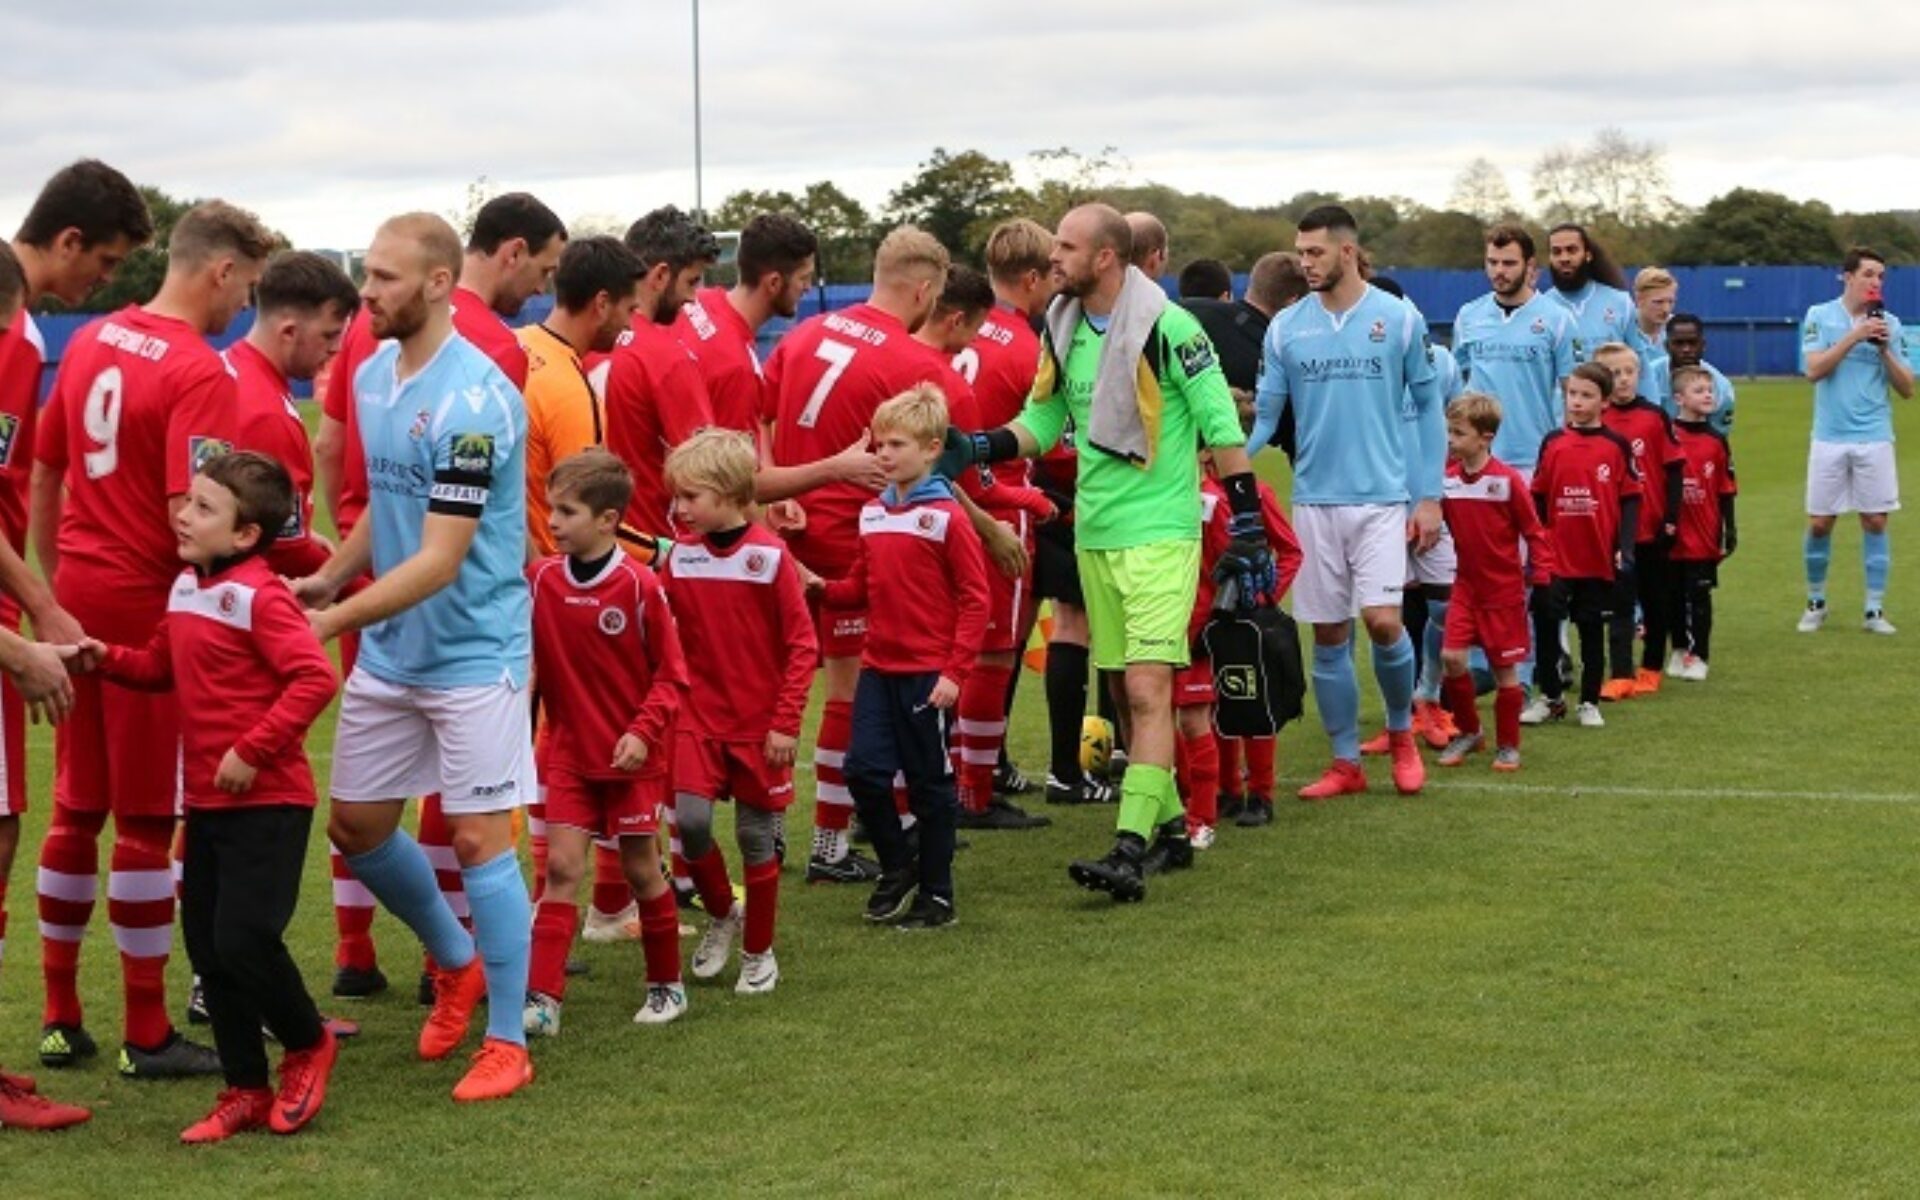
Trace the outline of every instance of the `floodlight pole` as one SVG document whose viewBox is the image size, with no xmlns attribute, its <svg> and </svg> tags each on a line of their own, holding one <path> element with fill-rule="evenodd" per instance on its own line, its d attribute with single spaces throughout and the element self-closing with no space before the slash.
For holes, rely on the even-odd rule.
<svg viewBox="0 0 1920 1200">
<path fill-rule="evenodd" d="M 692 0 L 693 109 L 695 209 L 695 218 L 704 221 L 705 217 L 703 192 L 702 128 L 700 70 L 700 35 L 699 0 Z"/>
</svg>

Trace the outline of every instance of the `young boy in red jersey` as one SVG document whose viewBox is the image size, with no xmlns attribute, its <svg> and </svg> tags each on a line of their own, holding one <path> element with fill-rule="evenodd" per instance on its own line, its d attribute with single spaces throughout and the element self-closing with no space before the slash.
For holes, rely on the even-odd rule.
<svg viewBox="0 0 1920 1200">
<path fill-rule="evenodd" d="M 1213 667 L 1199 646 L 1199 634 L 1210 618 L 1215 594 L 1214 569 L 1231 540 L 1228 524 L 1231 513 L 1209 451 L 1201 452 L 1202 561 L 1188 635 L 1195 648 L 1190 665 L 1174 672 L 1174 693 L 1178 734 L 1176 749 L 1176 780 L 1185 799 L 1190 849 L 1207 850 L 1214 844 L 1220 815 L 1219 794 L 1222 783 L 1221 742 L 1233 742 L 1237 751 L 1240 739 L 1219 739 L 1212 728 L 1212 711 L 1216 697 Z M 1301 562 L 1301 549 L 1272 489 L 1262 481 L 1258 487 L 1277 574 L 1276 600 L 1287 592 Z M 1268 791 L 1245 799 L 1238 811 L 1239 823 L 1250 827 L 1271 823 L 1271 738 L 1244 740 L 1267 744 Z M 1149 872 L 1191 865 L 1191 857 L 1157 838 L 1142 866 Z M 1238 786 L 1238 753 L 1234 754 L 1234 786 Z"/>
<path fill-rule="evenodd" d="M 1570 618 L 1579 636 L 1581 663 L 1578 721 L 1583 727 L 1598 728 L 1606 724 L 1598 706 L 1606 665 L 1605 623 L 1614 604 L 1617 571 L 1631 569 L 1641 490 L 1629 443 L 1602 424 L 1602 412 L 1614 386 L 1612 372 L 1596 362 L 1581 363 L 1563 382 L 1566 426 L 1545 436 L 1531 485 L 1541 520 L 1554 540 L 1554 569 L 1551 587 L 1536 594 L 1535 644 L 1539 648 L 1535 672 L 1541 691 L 1522 714 L 1522 724 L 1538 724 L 1565 717 L 1558 649 L 1560 624 Z"/>
<path fill-rule="evenodd" d="M 663 871 L 657 834 L 660 807 L 669 801 L 673 732 L 689 685 L 676 625 L 656 575 L 621 549 L 616 534 L 632 497 L 633 476 L 621 460 L 602 448 L 590 448 L 561 461 L 549 475 L 550 527 L 559 553 L 531 565 L 533 658 L 547 724 L 538 768 L 545 787 L 548 853 L 546 886 L 535 914 L 524 1027 L 529 1035 L 558 1033 L 569 956 L 578 921 L 576 897 L 594 838 L 617 837 L 625 874 L 639 900 L 647 993 L 634 1022 L 661 1025 L 682 1016 L 688 1004 L 681 978 L 677 903 Z"/>
<path fill-rule="evenodd" d="M 775 851 L 782 813 L 793 801 L 792 766 L 819 649 L 798 566 L 783 540 L 751 519 L 758 457 L 752 437 L 743 433 L 715 428 L 698 432 L 668 455 L 664 469 L 682 539 L 667 552 L 659 570 L 690 662 L 698 663 L 675 744 L 674 804 L 683 856 L 710 922 L 690 962 L 695 979 L 716 979 L 725 969 L 737 936 L 743 954 L 735 990 L 742 995 L 768 995 L 778 984 L 779 970 L 773 951 L 780 867 Z M 723 854 L 712 838 L 715 804 L 722 799 L 736 800 L 735 830 L 745 878 L 744 919 L 733 894 Z"/>
<path fill-rule="evenodd" d="M 1491 446 L 1503 420 L 1499 402 L 1489 395 L 1468 392 L 1446 407 L 1449 456 L 1443 501 L 1443 515 L 1454 540 L 1458 567 L 1443 635 L 1443 695 L 1459 733 L 1437 756 L 1440 767 L 1459 766 L 1485 743 L 1468 656 L 1475 645 L 1484 652 L 1496 682 L 1494 771 L 1517 771 L 1520 767 L 1520 725 L 1524 698 L 1517 667 L 1528 657 L 1529 629 L 1521 544 L 1525 540 L 1531 575 L 1538 586 L 1546 587 L 1550 560 L 1544 532 L 1522 474 L 1491 456 Z"/>
<path fill-rule="evenodd" d="M 866 906 L 866 919 L 913 929 L 937 929 L 955 921 L 952 875 L 957 799 L 947 740 L 948 716 L 985 640 L 989 596 L 983 548 L 947 480 L 931 474 L 947 430 L 947 409 L 939 387 L 921 383 L 879 405 L 871 421 L 876 455 L 891 484 L 859 513 L 860 554 L 849 576 L 824 585 L 824 603 L 837 609 L 866 607 L 870 614 L 853 708 L 851 740 L 846 758 L 846 782 L 880 859 L 882 874 Z M 896 771 L 904 773 L 918 833 L 916 848 L 902 831 L 891 788 Z"/>
<path fill-rule="evenodd" d="M 1683 460 L 1683 482 L 1668 599 L 1674 648 L 1666 673 L 1688 681 L 1704 681 L 1707 677 L 1713 615 L 1712 592 L 1717 587 L 1719 562 L 1736 550 L 1735 499 L 1737 487 L 1727 439 L 1708 422 L 1716 407 L 1713 376 L 1699 367 L 1682 367 L 1674 372 L 1672 383 L 1679 419 L 1675 425 Z"/>
<path fill-rule="evenodd" d="M 1658 691 L 1667 635 L 1667 559 L 1675 532 L 1674 523 L 1680 500 L 1682 458 L 1671 420 L 1660 406 L 1639 395 L 1639 358 L 1635 351 L 1621 342 L 1602 344 L 1592 357 L 1614 374 L 1614 388 L 1602 416 L 1603 424 L 1628 441 L 1643 488 L 1631 570 L 1622 570 L 1609 628 L 1610 679 L 1602 688 L 1602 700 L 1617 701 Z M 1632 662 L 1636 603 L 1644 626 L 1644 645 L 1637 672 Z"/>
<path fill-rule="evenodd" d="M 303 608 L 262 555 L 296 509 L 296 493 L 286 469 L 262 454 L 242 452 L 214 458 L 198 471 L 173 522 L 181 559 L 190 565 L 172 587 L 166 615 L 145 647 L 109 646 L 92 638 L 80 645 L 81 662 L 103 657 L 102 674 L 113 683 L 143 691 L 175 690 L 182 715 L 181 767 L 186 833 L 181 919 L 187 951 L 202 985 L 226 1084 L 210 1114 L 181 1133 L 183 1143 L 210 1143 L 261 1127 L 292 1134 L 312 1120 L 322 1106 L 337 1050 L 282 939 L 297 902 L 317 792 L 303 745 L 305 733 L 332 700 L 337 683 L 330 660 L 311 631 Z M 269 1089 L 262 1025 L 285 1047 L 278 1095 Z"/>
</svg>

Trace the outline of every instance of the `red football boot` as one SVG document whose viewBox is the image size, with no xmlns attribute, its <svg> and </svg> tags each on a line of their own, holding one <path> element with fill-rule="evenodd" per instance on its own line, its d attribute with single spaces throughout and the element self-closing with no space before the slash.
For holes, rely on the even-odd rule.
<svg viewBox="0 0 1920 1200">
<path fill-rule="evenodd" d="M 1364 793 L 1367 789 L 1367 780 L 1360 764 L 1342 759 L 1335 759 L 1319 780 L 1300 789 L 1297 794 L 1301 800 L 1312 802 L 1343 795 Z"/>
<path fill-rule="evenodd" d="M 1410 730 L 1390 733 L 1393 780 L 1397 791 L 1404 796 L 1418 794 L 1424 786 L 1426 771 L 1414 733 Z"/>
</svg>

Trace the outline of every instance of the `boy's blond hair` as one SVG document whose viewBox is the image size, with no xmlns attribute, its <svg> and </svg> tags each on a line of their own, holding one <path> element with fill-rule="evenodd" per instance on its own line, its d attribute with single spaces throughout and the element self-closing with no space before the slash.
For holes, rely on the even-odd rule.
<svg viewBox="0 0 1920 1200">
<path fill-rule="evenodd" d="M 1650 292 L 1671 287 L 1677 287 L 1677 280 L 1670 272 L 1658 266 L 1646 266 L 1636 273 L 1632 290 L 1637 298 Z"/>
<path fill-rule="evenodd" d="M 1611 341 L 1602 344 L 1593 351 L 1592 358 L 1599 359 L 1610 357 L 1631 357 L 1638 363 L 1638 355 L 1633 349 L 1624 343 L 1615 341 Z"/>
<path fill-rule="evenodd" d="M 1676 399 L 1685 385 L 1696 379 L 1705 380 L 1711 387 L 1712 377 L 1710 373 L 1698 366 L 1684 366 L 1673 370 L 1670 382 L 1672 394 Z"/>
<path fill-rule="evenodd" d="M 589 447 L 559 462 L 550 471 L 547 482 L 548 491 L 555 498 L 570 497 L 579 500 L 594 514 L 610 511 L 624 514 L 632 498 L 634 483 L 631 472 L 621 459 L 602 447 Z"/>
<path fill-rule="evenodd" d="M 1501 406 L 1497 399 L 1488 394 L 1476 392 L 1464 392 L 1447 404 L 1446 413 L 1447 419 L 1461 421 L 1477 432 L 1489 437 L 1496 435 L 1502 423 L 1503 415 Z"/>
<path fill-rule="evenodd" d="M 930 383 L 920 383 L 885 401 L 874 411 L 870 426 L 876 435 L 891 431 L 903 432 L 922 444 L 942 442 L 949 423 L 944 395 L 939 387 Z"/>
<path fill-rule="evenodd" d="M 758 463 L 753 441 L 745 434 L 731 429 L 709 427 L 696 433 L 672 451 L 665 461 L 664 472 L 667 485 L 676 492 L 698 488 L 712 491 L 725 500 L 743 508 L 751 505 L 755 498 L 755 477 Z"/>
</svg>

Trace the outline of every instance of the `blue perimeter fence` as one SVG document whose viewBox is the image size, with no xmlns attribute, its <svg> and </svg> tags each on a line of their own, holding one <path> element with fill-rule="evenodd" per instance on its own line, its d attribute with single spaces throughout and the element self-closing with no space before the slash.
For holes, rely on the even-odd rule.
<svg viewBox="0 0 1920 1200">
<path fill-rule="evenodd" d="M 1840 281 L 1835 268 L 1769 266 L 1672 268 L 1679 285 L 1679 310 L 1699 315 L 1708 327 L 1709 359 L 1729 375 L 1748 377 L 1800 374 L 1798 329 L 1808 307 L 1837 297 Z M 1452 319 L 1462 305 L 1487 291 L 1486 279 L 1479 271 L 1418 269 L 1390 272 L 1427 318 L 1437 338 L 1450 342 Z M 96 314 L 42 315 L 36 318 L 48 349 L 41 394 L 47 391 L 68 340 Z M 802 302 L 799 319 L 864 301 L 871 290 L 865 283 L 816 287 Z M 1890 271 L 1886 284 L 1886 306 L 1895 314 L 1920 314 L 1920 270 Z M 532 298 L 510 324 L 527 324 L 543 319 L 552 308 L 550 296 Z M 793 323 L 775 319 L 759 330 L 758 341 L 763 359 Z M 210 340 L 219 349 L 244 336 L 252 321 L 251 309 L 240 316 L 223 336 Z M 1920 366 L 1920 326 L 1907 329 L 1908 356 Z M 1236 294 L 1244 290 L 1246 276 L 1235 277 Z M 304 384 L 295 389 L 303 396 L 308 393 Z M 1172 291 L 1171 279 L 1162 283 Z"/>
</svg>

